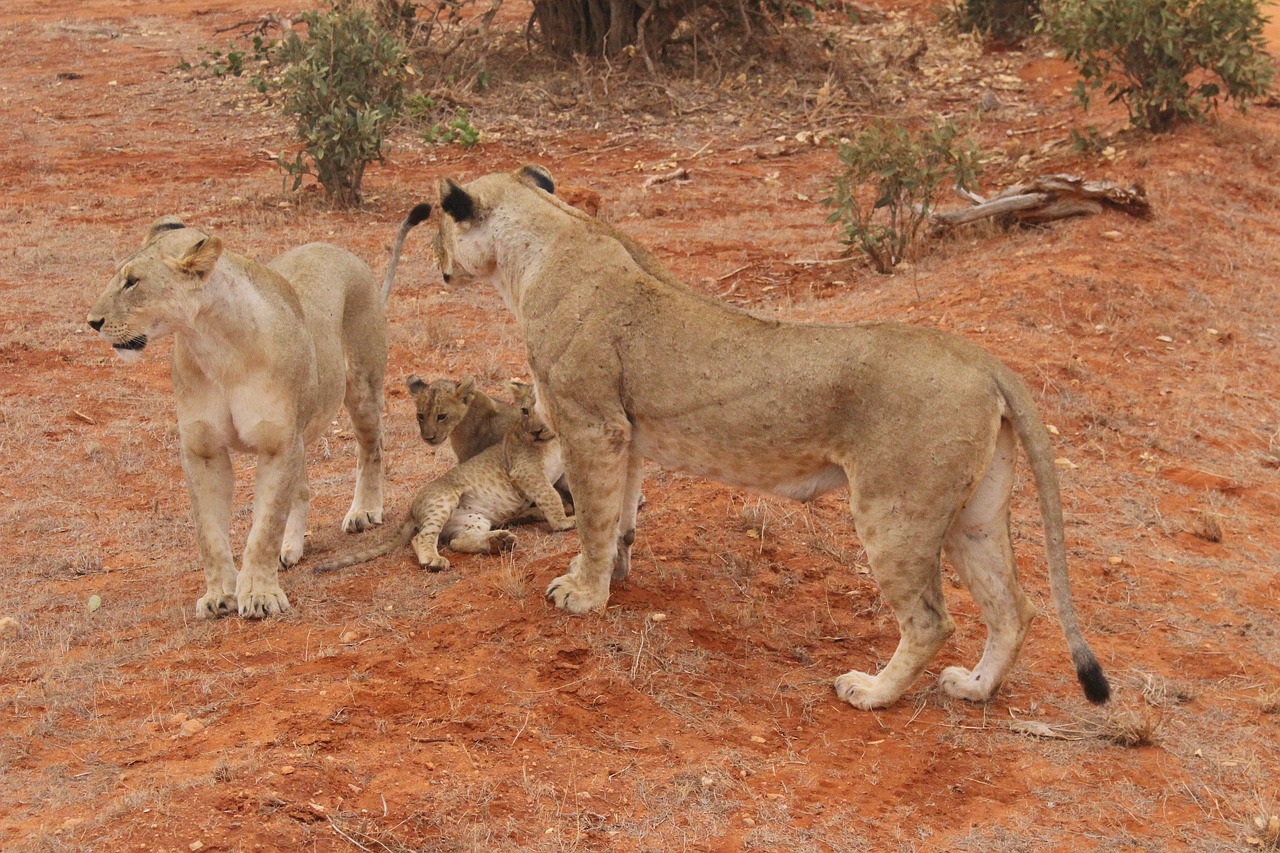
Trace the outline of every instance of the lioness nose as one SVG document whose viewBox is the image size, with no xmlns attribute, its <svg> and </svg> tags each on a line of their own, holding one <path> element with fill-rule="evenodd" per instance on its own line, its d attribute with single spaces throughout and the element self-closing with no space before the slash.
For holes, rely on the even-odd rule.
<svg viewBox="0 0 1280 853">
<path fill-rule="evenodd" d="M 105 318 L 91 319 L 87 322 L 94 331 L 100 331 L 105 322 Z"/>
</svg>

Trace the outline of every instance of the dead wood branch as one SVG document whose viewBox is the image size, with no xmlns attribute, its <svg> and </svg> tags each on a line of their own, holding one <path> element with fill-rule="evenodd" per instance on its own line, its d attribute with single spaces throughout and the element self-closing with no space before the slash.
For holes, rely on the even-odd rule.
<svg viewBox="0 0 1280 853">
<path fill-rule="evenodd" d="M 1073 175 L 1058 174 L 1037 177 L 1028 184 L 1013 185 L 987 200 L 972 192 L 961 192 L 975 205 L 971 208 L 932 214 L 930 218 L 933 229 L 938 232 L 944 232 L 960 225 L 992 217 L 1005 228 L 1015 225 L 1033 225 L 1081 215 L 1094 215 L 1109 207 L 1139 218 L 1148 218 L 1151 214 L 1150 204 L 1141 185 L 1136 184 L 1127 189 L 1108 181 L 1088 181 Z"/>
</svg>

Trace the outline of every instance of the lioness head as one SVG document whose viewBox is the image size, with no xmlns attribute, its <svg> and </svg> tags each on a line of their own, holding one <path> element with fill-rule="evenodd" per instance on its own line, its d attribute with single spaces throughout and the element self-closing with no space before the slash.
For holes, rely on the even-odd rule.
<svg viewBox="0 0 1280 853">
<path fill-rule="evenodd" d="M 157 219 L 149 229 L 142 248 L 123 262 L 88 314 L 88 324 L 104 338 L 121 358 L 129 362 L 138 358 L 150 339 L 172 330 L 193 312 L 194 296 L 199 292 L 222 252 L 221 241 L 198 230 L 185 227 L 175 216 Z"/>
<path fill-rule="evenodd" d="M 515 173 L 486 175 L 464 186 L 449 178 L 442 179 L 438 187 L 442 216 L 434 244 L 437 261 L 446 284 L 459 272 L 474 277 L 483 277 L 492 273 L 496 265 L 492 240 L 478 239 L 480 229 L 488 223 L 488 214 L 507 191 L 532 191 L 554 194 L 555 184 L 550 172 L 540 166 L 527 164 Z"/>
<path fill-rule="evenodd" d="M 429 445 L 438 446 L 447 440 L 453 431 L 465 417 L 475 394 L 475 381 L 472 376 L 460 382 L 443 379 L 428 384 L 415 375 L 411 375 L 407 381 L 408 390 L 414 398 L 419 429 L 423 440 Z"/>
<path fill-rule="evenodd" d="M 536 409 L 536 393 L 533 385 L 512 380 L 507 383 L 512 395 L 513 403 L 519 411 L 521 417 L 514 428 L 519 430 L 524 438 L 535 443 L 551 441 L 557 437 L 555 432 Z"/>
</svg>

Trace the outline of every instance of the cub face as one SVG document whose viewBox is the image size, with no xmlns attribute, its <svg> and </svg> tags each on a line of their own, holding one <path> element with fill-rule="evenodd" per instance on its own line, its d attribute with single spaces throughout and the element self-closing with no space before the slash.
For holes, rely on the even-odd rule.
<svg viewBox="0 0 1280 853">
<path fill-rule="evenodd" d="M 557 436 L 555 432 L 536 408 L 536 393 L 533 385 L 514 381 L 507 383 L 512 393 L 513 402 L 520 414 L 520 419 L 514 428 L 520 431 L 521 436 L 532 443 L 542 443 L 554 440 Z"/>
<path fill-rule="evenodd" d="M 152 338 L 168 332 L 193 315 L 195 299 L 222 253 L 221 241 L 198 230 L 184 227 L 172 217 L 166 217 L 153 224 L 141 249 L 123 262 L 90 310 L 87 321 L 124 361 L 135 361 Z"/>
<path fill-rule="evenodd" d="M 472 376 L 460 382 L 441 379 L 428 384 L 415 375 L 411 375 L 407 381 L 408 390 L 413 397 L 417 411 L 417 421 L 422 439 L 430 446 L 437 446 L 445 442 L 466 415 L 475 393 L 475 381 Z"/>
</svg>

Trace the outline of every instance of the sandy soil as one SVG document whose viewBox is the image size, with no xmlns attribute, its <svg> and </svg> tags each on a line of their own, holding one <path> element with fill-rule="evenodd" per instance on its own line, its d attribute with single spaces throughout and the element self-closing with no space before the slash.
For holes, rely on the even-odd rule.
<svg viewBox="0 0 1280 853">
<path fill-rule="evenodd" d="M 930 39 L 924 61 L 879 110 L 972 114 L 985 91 L 997 97 L 976 131 L 992 157 L 984 188 L 1055 170 L 1145 185 L 1157 215 L 1143 222 L 1112 213 L 1015 234 L 982 233 L 942 242 L 893 279 L 836 259 L 841 252 L 820 205 L 836 167 L 832 147 L 796 139 L 797 132 L 856 128 L 850 105 L 823 113 L 817 85 L 731 76 L 704 102 L 687 78 L 666 85 L 666 114 L 619 99 L 598 131 L 531 98 L 526 114 L 480 105 L 474 115 L 491 140 L 470 150 L 426 145 L 405 128 L 386 163 L 369 171 L 365 209 L 342 213 L 285 193 L 269 156 L 289 144 L 288 127 L 238 80 L 177 69 L 228 38 L 214 32 L 263 11 L 245 0 L 152 3 L 7 0 L 0 11 L 0 293 L 0 551 L 6 564 L 0 614 L 18 622 L 0 638 L 0 848 L 7 850 L 1225 850 L 1276 846 L 1259 820 L 1280 812 L 1280 627 L 1278 566 L 1280 313 L 1280 109 L 1263 105 L 1158 139 L 1121 135 L 1099 156 L 1073 153 L 1066 135 L 1087 121 L 1114 135 L 1125 123 L 1114 109 L 1083 116 L 1066 91 L 1074 76 L 1043 49 L 989 55 L 949 38 L 920 11 L 895 20 Z M 935 685 L 941 667 L 977 659 L 985 636 L 973 602 L 948 567 L 945 586 L 958 629 L 928 675 L 894 708 L 867 714 L 838 703 L 830 683 L 840 672 L 883 666 L 897 640 L 838 494 L 798 506 L 651 468 L 632 573 L 601 616 L 568 618 L 544 604 L 539 593 L 576 551 L 576 536 L 526 526 L 511 557 L 455 557 L 448 573 L 424 574 L 406 551 L 320 580 L 300 566 L 283 577 L 295 609 L 271 621 L 192 619 L 201 584 L 180 468 L 165 341 L 125 366 L 83 324 L 89 304 L 156 215 L 177 212 L 255 258 L 316 238 L 346 245 L 380 269 L 400 217 L 444 175 L 467 177 L 532 161 L 601 196 L 601 214 L 635 235 L 693 286 L 769 316 L 818 320 L 896 319 L 951 330 L 989 347 L 1027 377 L 1056 436 L 1075 596 L 1082 623 L 1116 690 L 1111 709 L 1094 710 L 1081 698 L 1049 600 L 1034 488 L 1024 481 L 1014 508 L 1019 566 L 1042 612 L 1011 679 L 985 708 L 949 699 Z M 392 345 L 387 404 L 388 515 L 398 516 L 420 484 L 452 463 L 418 440 L 403 378 L 475 375 L 489 391 L 524 371 L 520 337 L 495 294 L 471 286 L 443 289 L 424 230 L 412 236 L 391 301 Z M 353 486 L 354 444 L 344 415 L 309 455 L 313 502 L 309 560 L 342 553 L 356 543 L 337 529 Z M 250 518 L 252 461 L 240 459 L 235 532 L 241 543 Z M 600 110 L 611 80 L 597 73 L 586 90 L 544 94 Z M 786 113 L 750 96 L 788 91 L 797 107 Z M 680 164 L 693 180 L 642 187 Z"/>
</svg>

